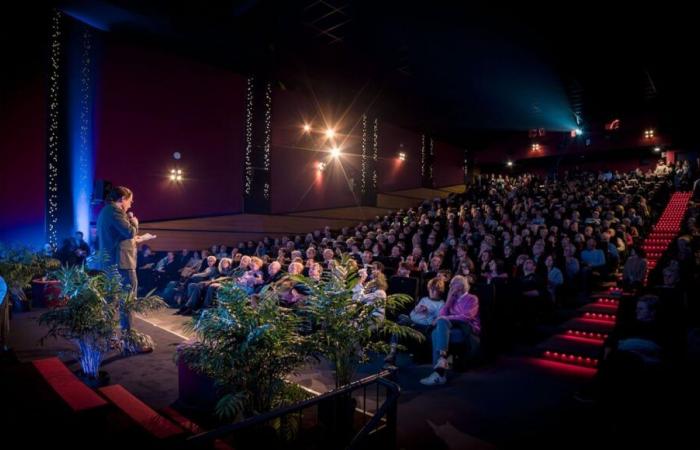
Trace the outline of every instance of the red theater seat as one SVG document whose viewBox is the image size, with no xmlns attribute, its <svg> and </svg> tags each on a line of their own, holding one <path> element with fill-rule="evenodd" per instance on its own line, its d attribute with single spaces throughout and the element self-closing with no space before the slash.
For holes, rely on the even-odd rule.
<svg viewBox="0 0 700 450">
<path fill-rule="evenodd" d="M 159 439 L 166 439 L 183 433 L 183 430 L 159 414 L 128 391 L 122 385 L 113 385 L 98 389 L 102 394 L 122 411 L 149 433 Z"/>
<path fill-rule="evenodd" d="M 79 412 L 107 405 L 107 402 L 75 376 L 59 359 L 54 357 L 32 361 L 32 363 L 37 370 L 58 395 L 69 405 L 74 412 Z"/>
</svg>

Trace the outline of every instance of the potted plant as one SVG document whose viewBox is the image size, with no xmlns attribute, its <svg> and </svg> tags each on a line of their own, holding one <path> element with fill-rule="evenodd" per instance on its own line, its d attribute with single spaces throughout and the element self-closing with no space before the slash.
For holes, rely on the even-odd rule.
<svg viewBox="0 0 700 450">
<path fill-rule="evenodd" d="M 7 342 L 10 330 L 10 308 L 13 307 L 21 311 L 30 310 L 30 304 L 24 291 L 29 286 L 32 279 L 37 276 L 44 276 L 47 270 L 51 270 L 61 266 L 59 261 L 37 254 L 28 247 L 8 247 L 0 246 L 0 276 L 6 284 L 6 291 L 0 299 L 0 352 L 8 351 Z"/>
<path fill-rule="evenodd" d="M 316 351 L 332 363 L 334 368 L 336 388 L 349 384 L 352 380 L 359 365 L 368 361 L 371 352 L 386 353 L 391 349 L 387 339 L 392 335 L 419 341 L 424 340 L 424 336 L 412 328 L 404 326 L 385 318 L 385 313 L 396 310 L 413 301 L 411 297 L 404 294 L 395 294 L 387 296 L 384 302 L 363 302 L 356 299 L 353 289 L 359 281 L 357 265 L 347 254 L 340 261 L 336 263 L 331 271 L 318 282 L 302 277 L 295 277 L 298 281 L 308 286 L 310 292 L 305 301 L 305 309 L 315 324 L 313 338 Z"/>
<path fill-rule="evenodd" d="M 240 419 L 266 412 L 295 400 L 299 391 L 286 381 L 285 377 L 303 365 L 311 356 L 310 338 L 299 334 L 300 318 L 290 310 L 279 306 L 276 292 L 271 289 L 264 289 L 254 301 L 244 290 L 232 282 L 225 282 L 219 290 L 217 305 L 202 312 L 189 325 L 196 335 L 195 341 L 178 349 L 176 357 L 178 364 L 186 364 L 187 368 L 213 381 L 217 400 L 214 413 L 221 419 Z"/>
<path fill-rule="evenodd" d="M 8 295 L 13 301 L 13 307 L 20 311 L 26 311 L 32 308 L 24 290 L 31 285 L 31 281 L 37 277 L 42 277 L 46 275 L 47 271 L 53 270 L 60 267 L 60 262 L 55 259 L 44 256 L 25 246 L 0 247 L 0 274 L 4 279 L 8 286 Z"/>
<path fill-rule="evenodd" d="M 125 303 L 138 301 L 122 286 L 122 280 L 116 268 L 108 271 L 88 274 L 82 266 L 64 267 L 52 274 L 60 283 L 62 293 L 67 300 L 63 306 L 51 309 L 40 316 L 39 323 L 48 326 L 48 331 L 42 342 L 49 337 L 62 337 L 76 344 L 83 380 L 88 384 L 93 386 L 107 384 L 107 374 L 99 370 L 106 353 L 115 347 L 121 349 L 122 345 L 117 333 L 118 328 L 120 299 L 126 299 Z M 135 310 L 143 310 L 162 303 L 161 299 L 149 295 L 141 300 L 144 306 L 131 306 Z"/>
<path fill-rule="evenodd" d="M 139 297 L 131 290 L 122 297 L 118 307 L 122 316 L 133 316 L 133 314 L 144 314 L 167 307 L 167 304 L 160 296 L 153 295 L 155 288 L 143 297 Z M 123 355 L 130 355 L 145 352 L 143 350 L 152 349 L 155 345 L 151 337 L 129 326 L 128 328 L 122 328 L 119 343 L 119 349 Z M 122 327 L 124 323 L 132 324 L 132 320 L 121 321 Z"/>
</svg>

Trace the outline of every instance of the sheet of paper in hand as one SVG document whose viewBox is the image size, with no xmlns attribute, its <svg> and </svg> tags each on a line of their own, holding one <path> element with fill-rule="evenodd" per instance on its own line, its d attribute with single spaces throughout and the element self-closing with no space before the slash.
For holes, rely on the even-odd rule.
<svg viewBox="0 0 700 450">
<path fill-rule="evenodd" d="M 157 236 L 149 233 L 146 233 L 146 234 L 138 236 L 135 239 L 137 243 L 141 243 L 147 241 L 157 238 Z"/>
</svg>

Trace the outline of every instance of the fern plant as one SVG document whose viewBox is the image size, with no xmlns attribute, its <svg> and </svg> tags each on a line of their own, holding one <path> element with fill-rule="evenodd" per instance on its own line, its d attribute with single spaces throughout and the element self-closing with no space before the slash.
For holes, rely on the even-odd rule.
<svg viewBox="0 0 700 450">
<path fill-rule="evenodd" d="M 305 301 L 304 310 L 314 323 L 314 331 L 311 336 L 317 353 L 331 362 L 334 367 L 336 388 L 350 383 L 359 365 L 367 361 L 371 352 L 387 353 L 390 349 L 388 338 L 392 335 L 419 341 L 424 340 L 424 336 L 412 328 L 400 325 L 384 317 L 385 312 L 393 311 L 413 301 L 411 297 L 403 294 L 389 295 L 383 303 L 364 303 L 353 298 L 353 289 L 359 281 L 357 266 L 346 253 L 319 282 L 299 276 L 294 279 L 308 286 L 310 293 Z"/>
<path fill-rule="evenodd" d="M 288 402 L 290 389 L 285 377 L 299 368 L 309 359 L 311 352 L 309 338 L 299 334 L 300 319 L 293 311 L 279 306 L 276 292 L 270 289 L 263 289 L 257 301 L 253 302 L 243 289 L 232 282 L 225 282 L 218 291 L 218 302 L 216 306 L 204 311 L 188 325 L 197 337 L 196 343 L 179 348 L 177 359 L 187 364 L 191 369 L 208 376 L 214 380 L 222 395 L 216 406 L 216 414 L 223 419 L 238 419 L 269 411 Z"/>
<path fill-rule="evenodd" d="M 40 316 L 39 323 L 48 326 L 48 332 L 42 339 L 42 344 L 47 337 L 64 338 L 75 343 L 78 348 L 78 356 L 83 374 L 90 379 L 98 379 L 100 366 L 105 353 L 109 351 L 111 343 L 116 336 L 118 325 L 118 299 L 123 291 L 120 278 L 109 273 L 101 273 L 91 276 L 86 273 L 83 267 L 75 266 L 73 267 L 63 267 L 54 273 L 53 277 L 59 281 L 62 293 L 67 299 L 65 306 L 49 310 Z"/>
<path fill-rule="evenodd" d="M 50 337 L 62 337 L 75 343 L 78 348 L 78 356 L 83 374 L 89 378 L 96 380 L 99 376 L 99 369 L 105 354 L 115 346 L 125 354 L 135 350 L 137 345 L 146 344 L 153 345 L 150 337 L 134 330 L 122 330 L 122 336 L 118 336 L 120 308 L 123 313 L 144 312 L 164 307 L 165 303 L 158 297 L 150 294 L 143 298 L 138 298 L 122 285 L 122 279 L 116 267 L 92 275 L 87 273 L 83 266 L 64 267 L 52 273 L 52 277 L 58 280 L 62 294 L 68 300 L 60 307 L 51 309 L 40 316 L 39 323 L 48 326 L 48 331 L 41 342 Z"/>
</svg>

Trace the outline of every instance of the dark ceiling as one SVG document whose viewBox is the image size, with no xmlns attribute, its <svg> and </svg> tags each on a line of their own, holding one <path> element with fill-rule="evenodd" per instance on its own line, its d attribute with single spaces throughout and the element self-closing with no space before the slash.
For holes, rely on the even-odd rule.
<svg viewBox="0 0 700 450">
<path fill-rule="evenodd" d="M 58 1 L 58 6 L 75 17 L 110 32 L 114 36 L 163 47 L 244 73 L 265 73 L 289 89 L 313 89 L 316 96 L 343 103 L 359 97 L 361 105 L 373 101 L 376 113 L 409 128 L 428 130 L 459 144 L 469 144 L 472 137 L 498 130 L 523 130 L 536 127 L 565 131 L 574 126 L 577 113 L 586 127 L 596 127 L 615 117 L 639 116 L 683 137 L 695 134 L 690 112 L 699 98 L 694 60 L 698 40 L 689 7 L 655 6 L 596 6 L 586 3 L 538 4 L 520 1 L 520 6 L 491 6 L 491 2 L 425 2 L 349 0 L 246 0 L 217 2 L 112 0 Z"/>
</svg>

